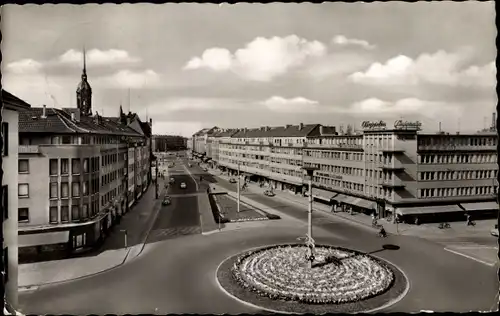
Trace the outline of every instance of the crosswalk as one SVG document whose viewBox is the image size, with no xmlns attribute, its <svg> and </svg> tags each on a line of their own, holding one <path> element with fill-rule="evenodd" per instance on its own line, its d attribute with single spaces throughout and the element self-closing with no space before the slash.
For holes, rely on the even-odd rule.
<svg viewBox="0 0 500 316">
<path fill-rule="evenodd" d="M 188 235 L 201 234 L 201 228 L 198 226 L 188 226 L 186 227 L 177 227 L 162 229 L 153 230 L 150 234 L 149 238 L 152 239 L 167 239 L 182 236 Z"/>
</svg>

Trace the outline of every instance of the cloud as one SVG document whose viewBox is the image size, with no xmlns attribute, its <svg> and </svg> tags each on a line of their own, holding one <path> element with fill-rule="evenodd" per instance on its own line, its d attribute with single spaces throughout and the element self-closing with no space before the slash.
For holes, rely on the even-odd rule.
<svg viewBox="0 0 500 316">
<path fill-rule="evenodd" d="M 18 61 L 12 62 L 6 65 L 6 71 L 17 74 L 30 74 L 39 72 L 42 69 L 43 65 L 39 62 L 35 60 L 31 59 L 23 59 Z"/>
<path fill-rule="evenodd" d="M 333 43 L 340 46 L 359 46 L 366 49 L 370 50 L 375 48 L 375 46 L 364 40 L 356 39 L 351 39 L 346 37 L 342 35 L 337 35 L 332 39 L 332 43 Z"/>
<path fill-rule="evenodd" d="M 364 72 L 356 72 L 349 76 L 350 80 L 357 83 L 380 85 L 414 85 L 422 83 L 455 86 L 492 86 L 496 84 L 496 70 L 494 62 L 488 64 L 484 66 L 471 66 L 465 69 L 462 66 L 470 56 L 470 51 L 465 50 L 454 53 L 448 53 L 442 50 L 432 54 L 422 54 L 415 60 L 404 55 L 400 55 L 390 59 L 383 64 L 379 63 L 374 63 Z"/>
<path fill-rule="evenodd" d="M 210 125 L 202 122 L 181 121 L 183 122 L 175 121 L 155 121 L 153 116 L 153 133 L 158 135 L 178 135 L 186 137 L 190 137 L 196 132 L 197 132 L 203 128 Z"/>
<path fill-rule="evenodd" d="M 211 48 L 204 51 L 201 57 L 194 57 L 185 65 L 184 69 L 189 70 L 206 68 L 216 71 L 232 71 L 244 79 L 256 81 L 269 81 L 276 77 L 284 74 L 292 69 L 303 65 L 308 58 L 323 56 L 326 52 L 326 46 L 322 43 L 318 41 L 309 41 L 295 35 L 291 35 L 286 37 L 274 37 L 270 38 L 258 37 L 248 44 L 243 48 L 236 50 L 233 55 L 229 50 L 222 48 Z"/>
<path fill-rule="evenodd" d="M 436 116 L 449 115 L 453 114 L 456 115 L 460 113 L 462 109 L 460 105 L 437 101 L 428 101 L 415 98 L 407 98 L 398 100 L 393 102 L 385 101 L 375 98 L 369 98 L 355 103 L 346 111 L 358 114 L 367 114 L 371 115 L 375 114 L 386 115 L 395 115 L 416 114 L 431 118 Z"/>
<path fill-rule="evenodd" d="M 363 54 L 339 52 L 316 60 L 307 68 L 307 72 L 315 79 L 321 80 L 327 78 L 338 75 L 342 75 L 342 79 L 346 75 L 370 65 L 371 59 L 367 56 Z"/>
<path fill-rule="evenodd" d="M 139 89 L 142 88 L 156 88 L 161 86 L 161 76 L 154 71 L 149 69 L 144 71 L 136 72 L 129 70 L 123 70 L 116 73 L 110 76 L 107 76 L 94 79 L 96 80 L 89 79 L 90 84 L 95 87 L 114 88 L 122 89 L 127 88 Z"/>
<path fill-rule="evenodd" d="M 92 49 L 86 52 L 86 61 L 88 66 L 100 66 L 114 64 L 120 64 L 137 63 L 142 60 L 139 58 L 131 57 L 127 51 L 115 49 L 103 50 L 96 49 Z M 71 49 L 58 57 L 56 61 L 63 64 L 69 64 L 77 66 L 82 66 L 83 62 L 83 52 Z"/>
<path fill-rule="evenodd" d="M 302 97 L 298 97 L 287 99 L 280 96 L 273 96 L 268 99 L 260 103 L 265 106 L 269 109 L 276 112 L 307 112 L 316 111 L 320 109 L 319 101 L 310 100 L 306 98 Z"/>
</svg>

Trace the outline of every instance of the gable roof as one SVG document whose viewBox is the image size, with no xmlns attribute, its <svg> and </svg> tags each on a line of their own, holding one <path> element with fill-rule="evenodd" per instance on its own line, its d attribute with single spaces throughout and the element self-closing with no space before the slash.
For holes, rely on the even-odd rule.
<svg viewBox="0 0 500 316">
<path fill-rule="evenodd" d="M 310 135 L 314 130 L 320 126 L 320 124 L 304 124 L 300 130 L 300 125 L 291 125 L 275 127 L 265 127 L 249 129 L 241 129 L 231 137 L 236 138 L 253 138 L 276 137 L 305 137 Z"/>
<path fill-rule="evenodd" d="M 2 92 L 2 99 L 3 105 L 7 108 L 15 111 L 19 111 L 28 109 L 32 106 L 26 102 L 15 96 L 7 91 L 2 89 L 1 94 Z"/>
</svg>

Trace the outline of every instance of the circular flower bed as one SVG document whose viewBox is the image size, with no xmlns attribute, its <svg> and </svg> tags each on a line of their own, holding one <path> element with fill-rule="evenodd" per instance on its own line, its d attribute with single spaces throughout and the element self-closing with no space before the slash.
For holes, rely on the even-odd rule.
<svg viewBox="0 0 500 316">
<path fill-rule="evenodd" d="M 276 300 L 297 301 L 310 304 L 340 304 L 361 301 L 383 293 L 389 289 L 394 281 L 394 275 L 391 269 L 380 261 L 368 255 L 347 249 L 329 246 L 316 246 L 315 255 L 315 261 L 310 269 L 306 257 L 309 248 L 301 244 L 291 244 L 287 245 L 273 246 L 250 251 L 238 257 L 232 267 L 232 275 L 239 285 L 260 295 Z"/>
</svg>

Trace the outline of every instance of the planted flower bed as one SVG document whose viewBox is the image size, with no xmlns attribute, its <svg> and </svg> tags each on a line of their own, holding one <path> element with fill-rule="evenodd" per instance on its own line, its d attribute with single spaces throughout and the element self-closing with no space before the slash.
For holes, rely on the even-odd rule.
<svg viewBox="0 0 500 316">
<path fill-rule="evenodd" d="M 276 300 L 296 301 L 309 304 L 338 304 L 358 302 L 381 294 L 388 290 L 394 282 L 394 273 L 387 265 L 371 256 L 347 249 L 328 246 L 316 246 L 315 257 L 316 259 L 312 269 L 308 268 L 308 263 L 305 259 L 308 249 L 304 244 L 291 244 L 287 245 L 273 246 L 250 251 L 238 257 L 231 268 L 232 276 L 240 286 L 259 295 Z"/>
</svg>

